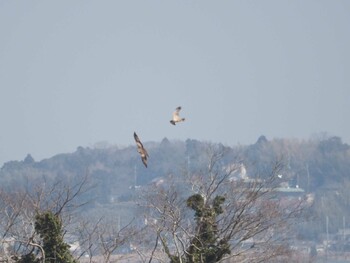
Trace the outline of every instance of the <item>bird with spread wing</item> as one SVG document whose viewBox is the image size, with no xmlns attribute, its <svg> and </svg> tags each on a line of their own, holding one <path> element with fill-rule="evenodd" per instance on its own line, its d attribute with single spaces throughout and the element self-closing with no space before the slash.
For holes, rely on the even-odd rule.
<svg viewBox="0 0 350 263">
<path fill-rule="evenodd" d="M 181 111 L 181 106 L 180 106 L 178 107 L 177 107 L 173 114 L 172 119 L 171 121 L 170 119 L 170 123 L 174 125 L 176 125 L 176 123 L 185 121 L 185 118 L 181 118 L 179 115 L 180 109 Z"/>
<path fill-rule="evenodd" d="M 146 168 L 147 168 L 147 159 L 149 156 L 147 152 L 139 138 L 137 134 L 136 133 L 135 131 L 134 134 L 134 138 L 137 145 L 137 150 L 141 157 L 141 159 Z"/>
</svg>

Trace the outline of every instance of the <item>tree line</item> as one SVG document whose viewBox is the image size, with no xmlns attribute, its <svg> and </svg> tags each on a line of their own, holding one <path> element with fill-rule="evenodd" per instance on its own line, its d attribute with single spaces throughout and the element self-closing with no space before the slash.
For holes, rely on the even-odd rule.
<svg viewBox="0 0 350 263">
<path fill-rule="evenodd" d="M 146 171 L 142 167 L 134 147 L 95 149 L 79 147 L 73 154 L 61 154 L 37 163 L 29 154 L 24 161 L 9 162 L 1 168 L 0 208 L 1 224 L 0 261 L 5 262 L 99 262 L 116 262 L 115 256 L 125 251 L 136 254 L 139 262 L 221 262 L 228 260 L 243 262 L 281 262 L 290 254 L 289 241 L 294 238 L 315 239 L 325 230 L 325 218 L 329 219 L 328 232 L 333 233 L 343 227 L 350 198 L 347 189 L 350 160 L 349 146 L 336 137 L 330 137 L 305 141 L 281 139 L 268 140 L 262 135 L 254 145 L 232 147 L 194 140 L 171 142 L 165 138 L 161 143 L 146 143 L 153 160 Z M 308 224 L 306 220 L 299 224 L 301 232 L 289 231 L 291 225 L 301 218 L 301 211 L 305 209 L 303 201 L 284 204 L 276 195 L 274 188 L 279 187 L 280 177 L 292 187 L 298 186 L 314 196 L 313 206 L 307 208 L 314 220 Z M 94 213 L 94 219 L 87 218 L 82 210 L 104 211 L 113 195 L 137 207 L 123 223 L 121 217 L 103 216 L 104 212 Z M 237 177 L 239 168 L 236 164 L 245 165 L 249 179 Z M 78 244 L 77 249 L 71 244 Z"/>
<path fill-rule="evenodd" d="M 284 169 L 281 161 L 275 162 L 269 174 L 247 181 L 234 175 L 238 167 L 224 165 L 224 160 L 231 153 L 221 145 L 207 143 L 201 169 L 196 170 L 189 166 L 179 167 L 180 173 L 161 184 L 150 184 L 138 192 L 139 197 L 134 200 L 140 207 L 139 214 L 144 218 L 143 223 L 134 219 L 123 225 L 101 215 L 96 221 L 85 219 L 79 216 L 79 212 L 87 201 L 78 197 L 92 190 L 94 186 L 90 183 L 88 174 L 70 184 L 64 181 L 35 181 L 35 186 L 28 180 L 28 187 L 22 191 L 11 192 L 1 189 L 0 198 L 1 233 L 0 260 L 4 262 L 78 262 L 84 260 L 90 262 L 115 262 L 123 247 L 132 248 L 131 252 L 138 255 L 138 262 L 170 262 L 199 263 L 222 262 L 226 260 L 254 262 L 269 262 L 289 260 L 290 251 L 288 242 L 291 238 L 289 228 L 301 215 L 303 208 L 302 201 L 286 205 L 281 203 L 275 194 L 277 176 Z M 75 251 L 70 249 L 73 243 L 79 244 Z"/>
</svg>

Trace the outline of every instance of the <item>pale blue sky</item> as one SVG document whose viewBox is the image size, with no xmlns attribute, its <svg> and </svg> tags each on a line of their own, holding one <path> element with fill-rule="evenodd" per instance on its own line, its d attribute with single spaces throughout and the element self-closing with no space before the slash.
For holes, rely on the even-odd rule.
<svg viewBox="0 0 350 263">
<path fill-rule="evenodd" d="M 73 152 L 79 146 L 92 146 L 97 142 L 104 141 L 122 146 L 134 143 L 132 134 L 135 130 L 143 141 L 159 141 L 164 138 L 184 140 L 188 138 L 224 143 L 229 146 L 254 143 L 261 134 L 269 138 L 294 138 L 307 139 L 315 133 L 324 132 L 341 137 L 345 142 L 350 143 L 350 1 L 327 0 L 273 1 L 142 1 L 5 1 L 0 1 L 0 165 L 9 160 L 22 160 L 28 152 L 38 161 L 58 153 Z M 187 118 L 186 122 L 174 127 L 169 122 L 173 110 L 179 105 L 183 106 L 182 115 Z"/>
</svg>

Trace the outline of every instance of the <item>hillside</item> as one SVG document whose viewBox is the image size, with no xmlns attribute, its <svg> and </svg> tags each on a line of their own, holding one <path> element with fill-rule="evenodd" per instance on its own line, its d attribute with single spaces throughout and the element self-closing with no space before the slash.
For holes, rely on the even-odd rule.
<svg viewBox="0 0 350 263">
<path fill-rule="evenodd" d="M 94 214 L 104 207 L 114 207 L 114 213 L 130 214 L 125 217 L 132 217 L 135 209 L 130 207 L 129 212 L 125 212 L 125 205 L 134 199 L 136 188 L 166 180 L 170 176 L 179 176 L 186 171 L 197 172 L 206 161 L 206 152 L 211 143 L 190 139 L 183 141 L 170 141 L 166 137 L 160 142 L 144 142 L 150 156 L 148 169 L 144 167 L 134 145 L 123 148 L 113 147 L 100 148 L 78 147 L 74 153 L 58 154 L 50 158 L 39 161 L 35 161 L 29 153 L 23 161 L 11 161 L 4 164 L 0 171 L 0 182 L 3 190 L 29 189 L 38 183 L 60 181 L 72 184 L 79 181 L 82 177 L 87 176 L 92 189 L 84 198 L 88 198 L 90 202 L 85 212 Z M 281 161 L 285 164 L 281 176 L 281 186 L 302 189 L 307 193 L 311 193 L 315 198 L 314 213 L 321 217 L 326 213 L 331 213 L 334 219 L 330 229 L 335 232 L 343 226 L 341 218 L 350 216 L 349 212 L 350 198 L 347 188 L 350 183 L 350 146 L 343 143 L 340 137 L 332 137 L 303 141 L 292 139 L 277 139 L 269 140 L 262 135 L 255 144 L 234 146 L 230 147 L 215 143 L 215 147 L 220 147 L 225 154 L 222 160 L 222 166 L 237 165 L 244 168 L 244 175 L 250 178 L 263 177 L 268 174 L 273 164 L 277 161 Z M 321 200 L 322 196 L 322 206 L 318 204 Z M 323 228 L 322 224 L 318 227 Z"/>
</svg>

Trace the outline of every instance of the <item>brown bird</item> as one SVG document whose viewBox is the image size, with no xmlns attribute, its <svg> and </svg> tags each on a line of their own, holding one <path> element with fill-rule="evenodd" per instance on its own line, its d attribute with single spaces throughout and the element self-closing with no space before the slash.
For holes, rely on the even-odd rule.
<svg viewBox="0 0 350 263">
<path fill-rule="evenodd" d="M 177 107 L 173 114 L 172 119 L 171 121 L 170 119 L 170 123 L 174 125 L 176 125 L 176 123 L 180 122 L 185 121 L 185 118 L 181 118 L 179 115 L 180 109 L 181 111 L 181 106 Z"/>
<path fill-rule="evenodd" d="M 149 156 L 146 150 L 143 146 L 143 145 L 140 140 L 137 134 L 136 133 L 135 131 L 134 133 L 134 138 L 137 145 L 137 150 L 140 155 L 141 155 L 141 159 L 146 168 L 147 168 L 147 159 Z"/>
</svg>

